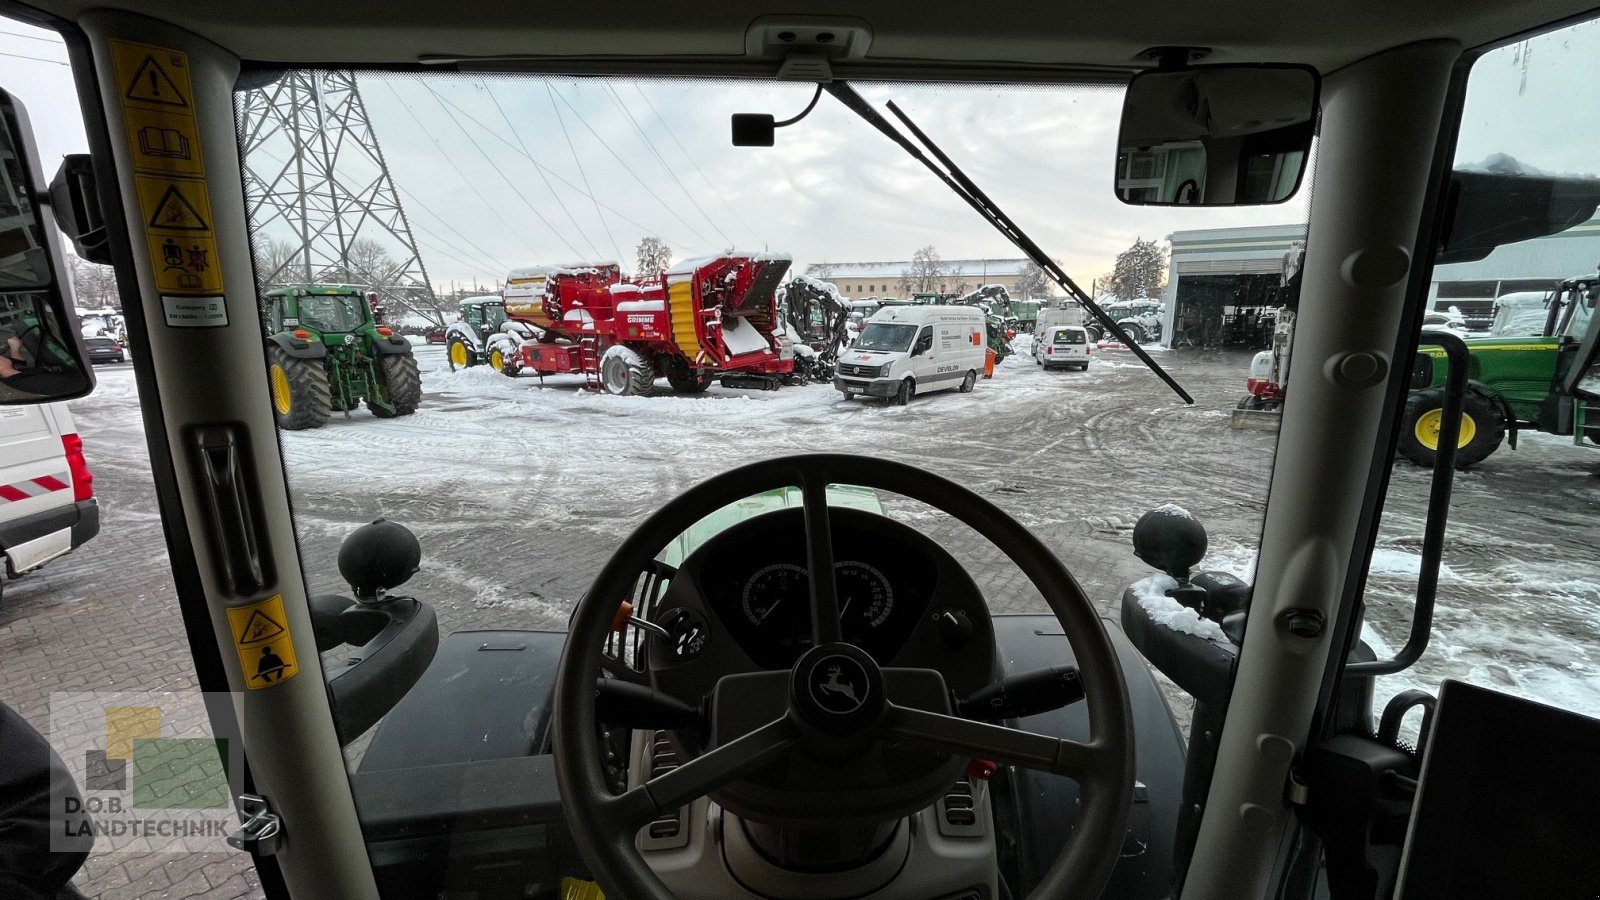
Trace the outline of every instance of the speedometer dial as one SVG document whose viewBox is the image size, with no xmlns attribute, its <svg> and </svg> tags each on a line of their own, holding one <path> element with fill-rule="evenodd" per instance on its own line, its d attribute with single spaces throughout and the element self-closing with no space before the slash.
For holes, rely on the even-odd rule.
<svg viewBox="0 0 1600 900">
<path fill-rule="evenodd" d="M 882 572 L 866 563 L 855 561 L 844 561 L 835 565 L 836 579 L 842 623 L 876 629 L 886 622 L 893 610 L 894 598 L 890 582 Z"/>
</svg>

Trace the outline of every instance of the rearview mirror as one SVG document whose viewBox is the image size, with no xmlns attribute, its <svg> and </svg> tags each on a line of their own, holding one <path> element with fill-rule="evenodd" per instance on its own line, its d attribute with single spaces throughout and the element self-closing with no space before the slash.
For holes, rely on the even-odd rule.
<svg viewBox="0 0 1600 900">
<path fill-rule="evenodd" d="M 1134 77 L 1126 93 L 1119 137 L 1115 191 L 1127 204 L 1219 206 L 1279 203 L 1295 195 L 1303 178 L 1317 121 L 1318 77 L 1312 69 L 1294 66 L 1207 66 L 1179 70 L 1142 72 Z"/>
<path fill-rule="evenodd" d="M 85 356 L 69 291 L 59 281 L 64 269 L 56 225 L 47 205 L 49 199 L 25 107 L 0 89 L 0 206 L 0 404 L 31 404 L 74 398 L 89 393 L 94 383 Z"/>
</svg>

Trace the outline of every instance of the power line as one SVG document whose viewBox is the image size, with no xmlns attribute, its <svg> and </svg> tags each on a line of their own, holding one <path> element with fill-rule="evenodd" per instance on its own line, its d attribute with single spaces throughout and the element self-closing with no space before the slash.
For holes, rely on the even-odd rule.
<svg viewBox="0 0 1600 900">
<path fill-rule="evenodd" d="M 44 37 L 17 32 L 0 30 L 0 35 L 4 35 L 26 39 L 45 42 L 60 45 L 64 45 L 63 41 L 59 36 L 51 37 Z"/>
<path fill-rule="evenodd" d="M 4 56 L 26 60 L 50 63 L 63 66 L 70 66 L 70 63 L 58 60 L 5 52 L 0 52 L 0 56 Z"/>
<path fill-rule="evenodd" d="M 728 247 L 732 247 L 734 243 L 709 216 L 654 145 L 627 107 L 623 104 L 613 86 L 608 81 L 605 86 L 613 101 L 623 113 L 653 156 L 658 160 L 689 201 L 719 235 Z"/>
<path fill-rule="evenodd" d="M 577 117 L 579 121 L 607 151 L 653 199 L 701 241 L 703 245 L 709 245 L 713 243 L 691 225 L 656 194 L 649 186 L 595 130 L 564 95 L 558 93 L 554 94 Z"/>
<path fill-rule="evenodd" d="M 482 265 L 473 263 L 463 259 L 456 255 L 446 251 L 437 245 L 426 239 L 419 238 L 418 243 L 429 247 L 432 251 L 453 261 L 463 265 L 471 269 L 481 269 Z M 418 229 L 431 236 L 430 232 L 418 226 Z"/>
<path fill-rule="evenodd" d="M 590 240 L 553 186 L 541 167 L 534 167 L 543 182 L 560 207 L 567 220 L 593 252 L 595 260 L 602 255 L 594 243 Z M 516 138 L 525 156 L 532 157 L 515 126 L 506 113 L 487 82 L 480 82 L 510 131 Z"/>
<path fill-rule="evenodd" d="M 584 191 L 556 172 L 544 166 L 529 155 L 529 161 L 542 169 L 557 181 L 593 201 L 600 207 L 620 220 L 628 223 L 646 234 L 656 233 L 655 230 L 641 224 L 625 215 L 613 207 L 599 201 L 592 190 Z M 444 102 L 464 118 L 514 150 L 519 149 L 507 139 L 503 137 L 447 98 L 443 98 Z M 663 237 L 670 244 L 680 249 L 688 249 L 682 244 Z M 552 98 L 557 96 L 551 91 Z M 585 175 L 584 181 L 588 183 Z"/>
<path fill-rule="evenodd" d="M 766 243 L 757 231 L 746 222 L 735 207 L 724 196 L 713 181 L 701 170 L 694 156 L 683 145 L 666 119 L 659 112 L 636 81 L 633 86 L 657 120 L 691 165 L 740 224 L 753 236 L 764 245 Z"/>
<path fill-rule="evenodd" d="M 624 261 L 620 249 L 605 220 L 600 210 L 600 205 L 590 187 L 586 174 L 556 102 L 551 84 L 547 80 L 544 84 L 552 107 L 572 156 L 589 197 L 594 204 L 597 217 L 600 221 L 609 241 L 613 244 L 613 249 L 618 255 L 617 262 L 621 265 Z"/>
<path fill-rule="evenodd" d="M 516 235 L 521 233 L 516 227 L 511 225 L 499 211 L 488 201 L 454 161 L 453 157 L 446 153 L 435 137 L 428 130 L 399 94 L 391 81 L 384 81 L 386 85 L 416 125 L 421 133 L 426 134 L 441 155 L 458 174 L 469 188 L 506 227 L 508 234 Z M 537 255 L 530 245 L 529 248 L 530 255 Z"/>
<path fill-rule="evenodd" d="M 419 78 L 418 83 L 432 96 L 451 120 L 497 174 L 501 177 L 535 217 L 561 241 L 576 258 L 583 255 L 566 237 L 561 231 L 554 226 L 505 174 L 471 134 L 442 102 L 437 94 L 429 85 L 422 83 Z"/>
<path fill-rule="evenodd" d="M 505 271 L 511 267 L 476 247 L 475 243 L 429 207 L 419 198 L 407 189 L 396 184 L 395 189 L 434 218 L 437 224 L 454 235 L 473 250 L 468 250 L 447 240 L 419 223 L 413 223 L 414 227 L 433 237 L 435 241 L 462 256 L 476 257 L 476 261 L 447 253 L 442 254 L 474 268 Z M 286 161 L 258 147 L 250 152 L 259 155 L 280 166 L 288 166 Z"/>
</svg>

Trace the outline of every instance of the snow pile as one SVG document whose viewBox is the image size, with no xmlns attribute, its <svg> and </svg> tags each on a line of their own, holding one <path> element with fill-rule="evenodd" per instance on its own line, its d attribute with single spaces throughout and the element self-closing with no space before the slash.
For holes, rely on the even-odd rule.
<svg viewBox="0 0 1600 900">
<path fill-rule="evenodd" d="M 1166 591 L 1179 587 L 1177 581 L 1164 573 L 1147 577 L 1134 583 L 1131 588 L 1137 601 L 1152 621 L 1181 633 L 1193 635 L 1218 643 L 1229 643 L 1219 624 L 1203 618 L 1194 610 L 1184 606 L 1167 595 Z"/>
<path fill-rule="evenodd" d="M 1388 548 L 1375 548 L 1368 573 L 1375 575 L 1416 578 L 1420 575 L 1422 560 L 1420 554 Z M 1448 566 L 1441 563 L 1439 567 L 1438 579 L 1440 583 L 1460 582 L 1461 578 Z"/>
</svg>

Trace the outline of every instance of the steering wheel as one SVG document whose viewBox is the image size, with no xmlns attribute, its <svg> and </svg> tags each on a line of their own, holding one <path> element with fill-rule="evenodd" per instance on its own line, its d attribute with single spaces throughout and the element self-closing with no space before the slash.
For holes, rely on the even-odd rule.
<svg viewBox="0 0 1600 900">
<path fill-rule="evenodd" d="M 846 454 L 813 454 L 762 461 L 724 472 L 689 489 L 644 521 L 613 554 L 576 608 L 558 668 L 553 716 L 555 772 L 568 822 L 581 853 L 609 897 L 674 900 L 635 847 L 635 835 L 650 821 L 807 748 L 808 742 L 834 739 L 881 740 L 1070 776 L 1080 783 L 1080 804 L 1072 837 L 1030 897 L 1100 896 L 1119 857 L 1132 804 L 1134 745 L 1129 699 L 1117 657 L 1098 614 L 1064 564 L 1024 527 L 985 498 L 946 479 L 899 462 Z M 1057 618 L 1077 658 L 1088 708 L 1090 740 L 1078 742 L 965 719 L 926 706 L 900 705 L 886 695 L 884 674 L 867 655 L 841 641 L 837 587 L 833 578 L 809 578 L 813 646 L 792 668 L 787 713 L 618 796 L 611 793 L 604 771 L 594 703 L 602 650 L 621 599 L 631 596 L 638 578 L 662 547 L 706 515 L 746 497 L 773 489 L 799 486 L 802 496 L 808 571 L 834 571 L 827 485 L 850 484 L 894 492 L 941 510 L 968 525 L 1007 554 L 1039 590 Z M 870 688 L 847 722 L 807 699 L 815 671 L 846 658 L 857 660 Z"/>
</svg>

